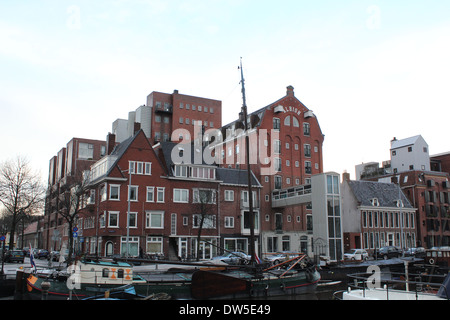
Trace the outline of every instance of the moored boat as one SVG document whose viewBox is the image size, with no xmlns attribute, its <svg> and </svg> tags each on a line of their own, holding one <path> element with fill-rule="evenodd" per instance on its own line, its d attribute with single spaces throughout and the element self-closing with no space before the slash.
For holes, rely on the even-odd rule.
<svg viewBox="0 0 450 320">
<path fill-rule="evenodd" d="M 25 272 L 22 276 L 26 278 L 25 299 L 42 299 L 42 297 L 53 300 L 56 299 L 82 299 L 104 293 L 113 290 L 121 290 L 126 287 L 132 286 L 144 280 L 133 273 L 133 266 L 127 263 L 122 262 L 83 260 L 85 261 L 78 261 L 64 270 L 58 271 L 54 270 L 39 273 Z"/>
<path fill-rule="evenodd" d="M 450 300 L 450 273 L 446 276 L 438 275 L 432 275 L 434 281 L 430 282 L 422 281 L 422 275 L 409 275 L 407 280 L 401 275 L 391 274 L 385 275 L 365 274 L 359 274 L 349 275 L 349 286 L 347 290 L 335 292 L 334 297 L 339 300 Z M 424 275 L 429 279 L 431 275 Z"/>
</svg>

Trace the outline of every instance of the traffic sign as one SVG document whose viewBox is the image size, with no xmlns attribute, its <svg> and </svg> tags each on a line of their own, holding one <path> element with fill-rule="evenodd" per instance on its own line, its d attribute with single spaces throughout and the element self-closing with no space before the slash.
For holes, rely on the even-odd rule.
<svg viewBox="0 0 450 320">
<path fill-rule="evenodd" d="M 6 240 L 6 236 L 2 235 L 1 237 L 0 235 L 0 241 L 5 241 Z"/>
<path fill-rule="evenodd" d="M 75 239 L 78 235 L 78 233 L 77 232 L 73 232 L 73 236 Z"/>
<path fill-rule="evenodd" d="M 77 232 L 78 230 L 78 228 L 77 227 L 73 227 L 73 232 Z"/>
</svg>

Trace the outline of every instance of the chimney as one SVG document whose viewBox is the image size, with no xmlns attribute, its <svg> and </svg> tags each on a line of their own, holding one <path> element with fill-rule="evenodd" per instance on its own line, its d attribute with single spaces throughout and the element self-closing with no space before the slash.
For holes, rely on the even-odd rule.
<svg viewBox="0 0 450 320">
<path fill-rule="evenodd" d="M 350 173 L 346 172 L 344 172 L 342 176 L 343 178 L 343 182 L 346 181 L 350 181 Z"/>
<path fill-rule="evenodd" d="M 109 132 L 106 140 L 107 144 L 106 148 L 107 146 L 106 154 L 109 155 L 111 154 L 114 148 L 116 143 L 115 142 L 116 137 L 115 134 L 110 133 Z"/>
<path fill-rule="evenodd" d="M 137 122 L 134 122 L 134 134 L 132 135 L 135 135 L 141 128 L 141 124 Z"/>
<path fill-rule="evenodd" d="M 287 87 L 287 96 L 294 96 L 294 87 L 290 85 L 290 86 Z"/>
</svg>

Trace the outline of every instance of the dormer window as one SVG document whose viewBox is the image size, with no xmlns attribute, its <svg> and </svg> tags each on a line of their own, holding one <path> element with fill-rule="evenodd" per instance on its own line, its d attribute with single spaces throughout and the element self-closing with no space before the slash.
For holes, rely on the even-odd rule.
<svg viewBox="0 0 450 320">
<path fill-rule="evenodd" d="M 379 206 L 379 202 L 377 198 L 374 198 L 370 200 L 370 201 L 372 205 L 373 206 L 377 207 Z"/>
<path fill-rule="evenodd" d="M 402 201 L 403 200 L 396 200 L 395 203 L 396 201 L 396 206 L 400 208 L 405 206 L 404 205 Z"/>
</svg>

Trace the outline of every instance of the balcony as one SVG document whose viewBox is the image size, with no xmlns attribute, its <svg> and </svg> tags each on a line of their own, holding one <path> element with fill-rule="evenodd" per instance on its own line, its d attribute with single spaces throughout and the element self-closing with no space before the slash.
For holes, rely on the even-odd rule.
<svg viewBox="0 0 450 320">
<path fill-rule="evenodd" d="M 312 202 L 311 191 L 311 185 L 307 184 L 309 185 L 304 185 L 292 188 L 285 189 L 281 190 L 276 190 L 272 192 L 272 208 L 277 208 L 300 204 L 306 204 Z"/>
<path fill-rule="evenodd" d="M 158 104 L 154 107 L 155 111 L 155 112 L 159 112 L 172 114 L 173 110 L 173 107 L 170 105 L 162 105 Z"/>
</svg>

